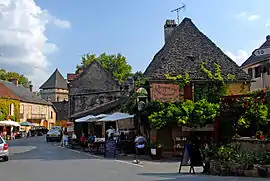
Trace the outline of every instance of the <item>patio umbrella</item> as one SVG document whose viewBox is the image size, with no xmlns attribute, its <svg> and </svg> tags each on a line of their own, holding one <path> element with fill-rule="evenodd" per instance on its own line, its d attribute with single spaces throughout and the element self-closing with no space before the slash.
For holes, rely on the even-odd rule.
<svg viewBox="0 0 270 181">
<path fill-rule="evenodd" d="M 87 122 L 93 122 L 97 120 L 108 116 L 107 114 L 100 114 L 96 116 L 92 116 L 88 118 Z"/>
<path fill-rule="evenodd" d="M 92 119 L 96 116 L 90 115 L 83 117 L 75 120 L 76 124 L 77 123 L 87 122 L 89 120 L 87 119 Z"/>
<path fill-rule="evenodd" d="M 98 121 L 105 121 L 103 122 L 110 121 L 116 121 L 126 119 L 135 117 L 133 116 L 135 115 L 131 115 L 126 113 L 115 112 L 117 113 L 114 113 L 101 119 L 97 120 Z"/>
<path fill-rule="evenodd" d="M 0 121 L 0 125 L 3 126 L 18 126 L 19 128 L 20 124 L 18 122 L 7 120 L 3 121 Z"/>
<path fill-rule="evenodd" d="M 35 126 L 33 124 L 27 121 L 20 123 L 21 126 Z"/>
</svg>

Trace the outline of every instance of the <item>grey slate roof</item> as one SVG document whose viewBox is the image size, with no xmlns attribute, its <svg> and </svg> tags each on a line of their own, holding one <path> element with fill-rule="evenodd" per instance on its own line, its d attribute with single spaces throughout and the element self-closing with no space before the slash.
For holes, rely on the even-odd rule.
<svg viewBox="0 0 270 181">
<path fill-rule="evenodd" d="M 243 67 L 254 64 L 258 62 L 264 61 L 265 59 L 270 58 L 270 55 L 256 56 L 252 54 L 241 66 L 242 67 Z M 266 48 L 270 47 L 270 37 L 269 34 L 266 38 L 266 41 L 258 48 Z"/>
<path fill-rule="evenodd" d="M 144 72 L 144 76 L 149 80 L 166 80 L 164 74 L 168 73 L 173 76 L 180 75 L 184 75 L 186 71 L 190 76 L 191 80 L 199 80 L 199 81 L 208 79 L 207 75 L 201 70 L 201 66 L 202 62 L 207 62 L 206 67 L 208 70 L 215 71 L 215 66 L 212 65 L 217 62 L 221 67 L 221 73 L 224 77 L 229 74 L 233 74 L 238 81 L 245 81 L 250 80 L 250 76 L 245 73 L 236 63 L 223 53 L 221 49 L 215 45 L 212 41 L 201 32 L 198 29 L 192 22 L 190 18 L 185 18 L 173 31 L 169 37 L 167 41 L 160 51 L 155 55 L 152 61 Z"/>
<path fill-rule="evenodd" d="M 26 88 L 21 85 L 16 86 L 14 83 L 4 81 L 0 80 L 7 88 L 20 98 L 21 101 L 31 103 L 47 105 L 52 105 L 52 103 L 46 101 L 34 94 L 35 93 L 30 92 L 30 90 Z"/>
<path fill-rule="evenodd" d="M 40 88 L 41 89 L 53 89 L 57 88 L 62 89 L 66 89 L 66 90 L 68 89 L 66 80 L 64 78 L 61 74 L 57 68 L 52 75 L 50 77 Z"/>
</svg>

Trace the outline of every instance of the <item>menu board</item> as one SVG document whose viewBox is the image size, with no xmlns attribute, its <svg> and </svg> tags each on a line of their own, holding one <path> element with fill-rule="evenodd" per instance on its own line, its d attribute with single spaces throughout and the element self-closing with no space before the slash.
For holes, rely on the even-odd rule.
<svg viewBox="0 0 270 181">
<path fill-rule="evenodd" d="M 105 143 L 105 150 L 104 157 L 109 158 L 115 158 L 116 156 L 116 140 L 106 140 Z"/>
</svg>

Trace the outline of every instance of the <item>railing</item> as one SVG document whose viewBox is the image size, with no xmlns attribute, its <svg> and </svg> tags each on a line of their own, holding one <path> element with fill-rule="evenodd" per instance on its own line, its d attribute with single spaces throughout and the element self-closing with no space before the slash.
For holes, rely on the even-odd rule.
<svg viewBox="0 0 270 181">
<path fill-rule="evenodd" d="M 29 116 L 28 114 L 28 119 L 46 119 L 46 115 L 44 114 L 30 114 Z"/>
</svg>

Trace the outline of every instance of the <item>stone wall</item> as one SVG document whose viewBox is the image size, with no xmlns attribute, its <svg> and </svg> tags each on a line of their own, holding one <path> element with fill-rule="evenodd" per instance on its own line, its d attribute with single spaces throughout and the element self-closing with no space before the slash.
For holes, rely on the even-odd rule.
<svg viewBox="0 0 270 181">
<path fill-rule="evenodd" d="M 106 70 L 104 70 L 100 64 L 96 61 L 94 61 L 81 73 L 79 77 L 70 82 L 69 89 L 70 114 L 71 115 L 86 111 L 99 106 L 108 102 L 116 100 L 120 97 L 122 92 L 119 83 L 115 81 L 112 74 Z"/>
<path fill-rule="evenodd" d="M 240 149 L 241 150 L 246 151 L 244 150 L 257 151 L 265 150 L 270 151 L 270 140 L 260 140 L 249 138 L 235 138 L 237 139 L 233 139 L 232 142 L 235 145 L 239 145 Z"/>
</svg>

